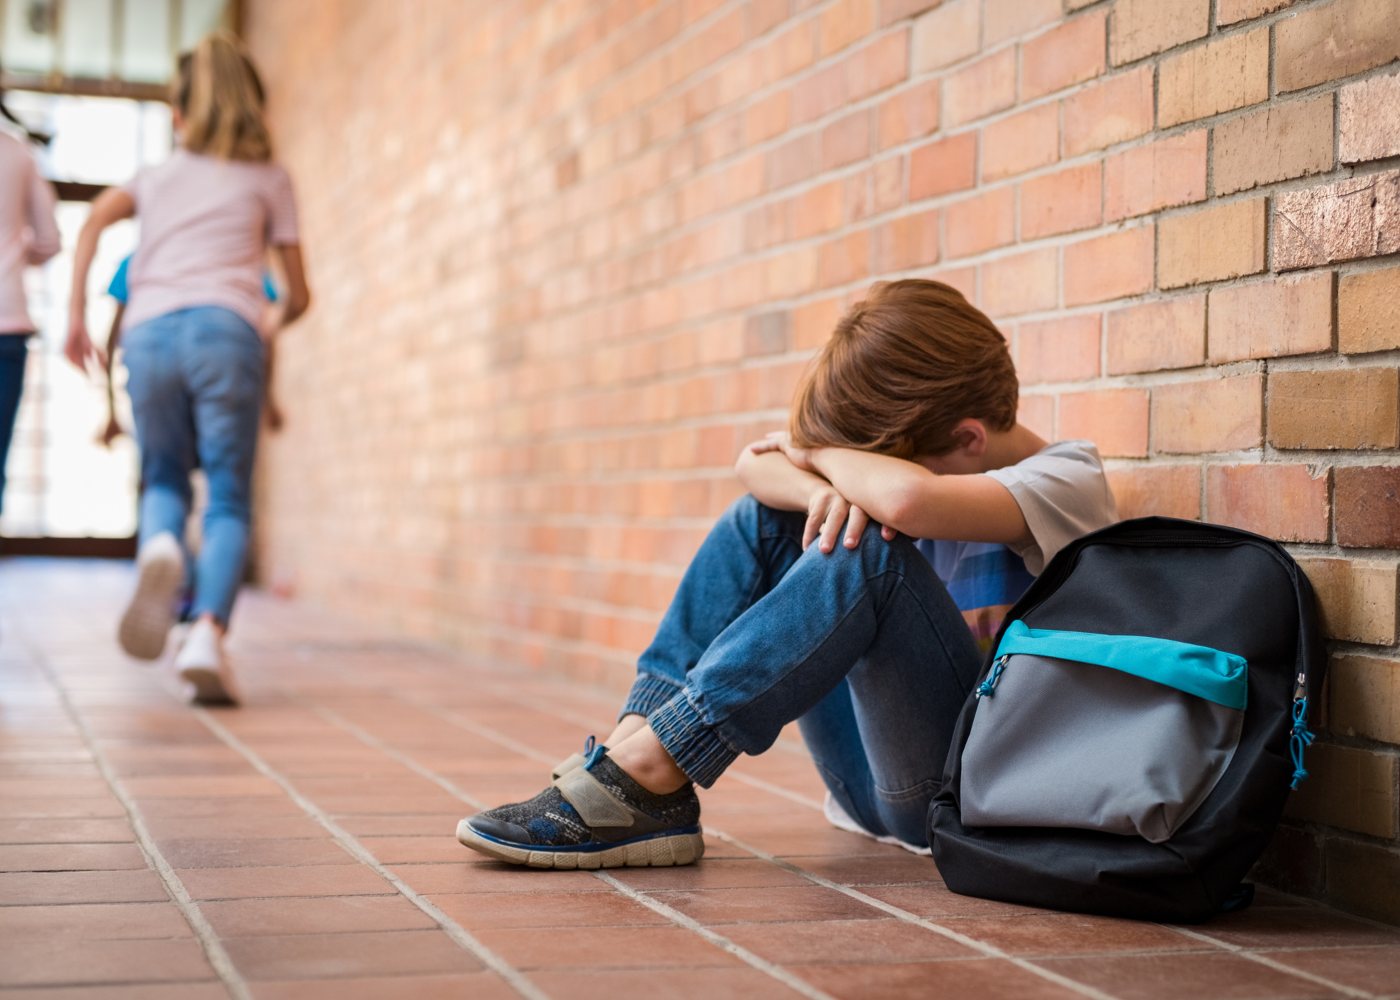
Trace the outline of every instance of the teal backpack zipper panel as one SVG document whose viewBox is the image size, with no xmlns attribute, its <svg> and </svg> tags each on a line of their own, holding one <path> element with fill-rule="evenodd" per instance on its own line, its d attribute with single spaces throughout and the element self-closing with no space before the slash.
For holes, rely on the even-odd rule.
<svg viewBox="0 0 1400 1000">
<path fill-rule="evenodd" d="M 1031 628 L 1017 619 L 1006 627 L 996 653 L 997 662 L 1010 655 L 1028 654 L 1102 666 L 1171 687 L 1232 709 L 1244 711 L 1247 697 L 1247 661 L 1241 656 L 1212 648 L 1157 637 L 1103 634 Z"/>
</svg>

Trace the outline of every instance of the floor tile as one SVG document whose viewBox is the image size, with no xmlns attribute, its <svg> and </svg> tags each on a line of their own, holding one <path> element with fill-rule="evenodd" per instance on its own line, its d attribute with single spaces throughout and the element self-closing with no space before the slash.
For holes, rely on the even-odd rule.
<svg viewBox="0 0 1400 1000">
<path fill-rule="evenodd" d="M 160 878 L 153 870 L 104 872 L 82 871 L 66 872 L 0 873 L 0 906 L 43 904 L 163 901 L 169 897 Z"/>
<path fill-rule="evenodd" d="M 242 867 L 177 869 L 177 874 L 193 899 L 204 900 L 294 896 L 326 896 L 391 894 L 395 892 L 393 886 L 368 867 L 350 863 L 333 865 L 313 865 L 274 867 Z"/>
<path fill-rule="evenodd" d="M 251 984 L 254 1000 L 394 1000 L 399 997 L 405 1000 L 518 1000 L 520 995 L 510 984 L 491 971 L 451 975 L 414 975 L 258 982 Z"/>
<path fill-rule="evenodd" d="M 537 892 L 524 894 L 506 893 L 432 894 L 429 898 L 450 917 L 468 930 L 515 928 L 547 928 L 585 926 L 597 927 L 660 924 L 670 923 L 666 918 L 640 903 L 613 893 L 580 893 Z"/>
<path fill-rule="evenodd" d="M 173 902 L 0 906 L 0 941 L 11 941 L 24 937 L 78 937 L 95 940 L 106 939 L 173 938 L 190 936 L 192 932 L 184 916 Z"/>
<path fill-rule="evenodd" d="M 1124 1000 L 1177 1000 L 1182 997 L 1201 997 L 1213 1000 L 1305 1000 L 1342 995 L 1308 981 L 1226 952 L 1216 951 L 1182 954 L 1098 956 L 1090 958 L 1037 960 L 1039 965 Z"/>
<path fill-rule="evenodd" d="M 621 997 L 645 997 L 650 1000 L 790 1000 L 803 995 L 757 969 L 743 968 L 705 970 L 703 978 L 687 975 L 658 975 L 654 970 L 560 971 L 543 971 L 532 973 L 529 978 L 551 997 L 560 1000 L 617 1000 Z"/>
<path fill-rule="evenodd" d="M 1267 953 L 1268 958 L 1283 965 L 1310 973 L 1351 988 L 1385 995 L 1400 995 L 1400 946 L 1391 945 L 1365 948 L 1302 949 Z"/>
<path fill-rule="evenodd" d="M 221 900 L 201 903 L 200 910 L 220 937 L 231 937 L 426 929 L 436 927 L 434 920 L 404 896 L 363 896 Z"/>
<path fill-rule="evenodd" d="M 1064 956 L 1080 954 L 1106 954 L 1120 952 L 1179 951 L 1200 950 L 1203 944 L 1164 926 L 1145 922 L 1066 913 L 1062 914 L 1037 914 L 1008 919 L 989 917 L 957 917 L 937 920 L 939 925 L 1017 956 Z"/>
<path fill-rule="evenodd" d="M 325 834 L 321 839 L 268 839 L 264 838 L 238 839 L 177 839 L 160 841 L 160 850 L 169 864 L 175 868 L 261 867 L 347 864 L 354 860 L 352 855 Z"/>
<path fill-rule="evenodd" d="M 197 941 L 193 939 L 151 940 L 84 940 L 81 945 L 81 961 L 75 960 L 75 945 L 69 938 L 57 937 L 52 939 L 27 939 L 22 947 L 9 949 L 5 962 L 0 963 L 0 986 L 24 986 L 207 980 L 215 978 Z"/>
<path fill-rule="evenodd" d="M 482 970 L 481 963 L 439 930 L 426 930 L 233 938 L 225 945 L 240 974 L 251 980 L 302 979 L 468 972 Z"/>
<path fill-rule="evenodd" d="M 503 929 L 483 928 L 472 931 L 481 942 L 516 968 L 524 970 L 571 968 L 599 969 L 652 968 L 656 969 L 729 967 L 741 964 L 737 958 L 689 930 L 673 926 L 644 926 L 610 927 L 585 926 L 552 928 L 544 935 L 537 929 Z"/>
<path fill-rule="evenodd" d="M 653 892 L 650 896 L 704 924 L 720 924 L 748 922 L 834 920 L 871 918 L 884 915 L 866 904 L 833 890 L 817 886 L 805 886 Z"/>
<path fill-rule="evenodd" d="M 787 966 L 814 964 L 880 964 L 892 962 L 919 962 L 953 958 L 976 958 L 980 953 L 926 928 L 891 918 L 852 920 L 831 920 L 783 923 L 729 924 L 717 929 L 726 937 L 764 959 Z"/>
<path fill-rule="evenodd" d="M 0 872 L 99 871 L 147 868 L 145 857 L 135 843 L 113 844 L 41 844 L 7 845 L 0 852 Z"/>
<path fill-rule="evenodd" d="M 980 1000 L 1082 1000 L 1082 994 L 1004 961 L 988 959 L 918 963 L 884 964 L 873 966 L 842 965 L 801 967 L 797 972 L 805 980 L 838 1000 L 902 1000 L 912 997 L 976 998 Z"/>
</svg>

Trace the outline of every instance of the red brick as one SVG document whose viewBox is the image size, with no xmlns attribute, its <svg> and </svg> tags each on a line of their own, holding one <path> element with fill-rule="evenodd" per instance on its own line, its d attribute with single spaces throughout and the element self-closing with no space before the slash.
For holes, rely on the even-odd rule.
<svg viewBox="0 0 1400 1000">
<path fill-rule="evenodd" d="M 1201 210 L 1164 217 L 1158 224 L 1160 239 L 1158 270 L 1159 286 L 1165 289 L 1257 273 L 1264 270 L 1265 200 L 1260 198 L 1213 205 Z"/>
<path fill-rule="evenodd" d="M 809 350 L 822 346 L 826 341 L 844 311 L 844 305 L 840 296 L 806 303 L 794 309 L 792 326 L 793 348 L 797 350 Z"/>
<path fill-rule="evenodd" d="M 1171 3 L 1163 3 L 1159 0 L 1118 0 L 1114 8 L 1110 29 L 1110 56 L 1113 64 L 1118 65 L 1160 52 L 1191 40 L 1205 36 L 1209 27 L 1210 0 L 1175 0 Z"/>
<path fill-rule="evenodd" d="M 846 116 L 826 126 L 821 132 L 821 165 L 823 170 L 831 170 L 866 158 L 870 152 L 872 139 L 871 128 L 872 124 L 870 112 L 862 110 Z"/>
<path fill-rule="evenodd" d="M 1111 389 L 1065 394 L 1059 398 L 1059 436 L 1063 439 L 1087 439 L 1093 441 L 1102 455 L 1109 457 L 1143 457 L 1147 454 L 1149 405 L 1147 391 L 1140 389 Z"/>
<path fill-rule="evenodd" d="M 1100 75 L 1105 68 L 1105 27 L 1107 11 L 1098 10 L 1073 19 L 1023 44 L 1021 52 L 1021 100 L 1025 101 L 1039 97 Z"/>
<path fill-rule="evenodd" d="M 880 274 L 912 268 L 937 262 L 939 255 L 938 228 L 938 211 L 933 210 L 900 217 L 880 225 L 875 232 L 875 271 Z"/>
<path fill-rule="evenodd" d="M 908 79 L 909 31 L 901 30 L 881 37 L 853 54 L 845 60 L 847 101 L 856 101 L 888 89 Z"/>
<path fill-rule="evenodd" d="M 1145 303 L 1109 313 L 1107 331 L 1107 371 L 1114 375 L 1196 366 L 1204 363 L 1206 336 L 1206 296 L 1201 294 Z"/>
<path fill-rule="evenodd" d="M 1256 464 L 1210 467 L 1206 475 L 1207 518 L 1213 522 L 1243 528 L 1281 541 L 1298 542 L 1325 542 L 1329 535 L 1329 501 L 1328 478 L 1325 468 L 1318 473 L 1304 465 Z"/>
<path fill-rule="evenodd" d="M 1168 453 L 1197 453 L 1241 450 L 1258 447 L 1262 442 L 1263 414 L 1263 378 L 1259 373 L 1158 386 L 1153 391 L 1152 442 L 1154 451 Z"/>
<path fill-rule="evenodd" d="M 840 228 L 844 220 L 844 185 L 834 181 L 809 188 L 784 203 L 787 209 L 784 213 L 786 224 L 785 231 L 791 232 L 792 238 L 798 240 Z"/>
<path fill-rule="evenodd" d="M 881 0 L 879 11 L 879 22 L 883 27 L 897 21 L 916 16 L 941 4 L 944 0 Z"/>
<path fill-rule="evenodd" d="M 1031 240 L 1098 226 L 1102 220 L 1102 166 L 1096 161 L 1027 180 L 1020 185 L 1021 240 Z"/>
<path fill-rule="evenodd" d="M 1328 351 L 1332 345 L 1332 275 L 1324 272 L 1293 280 L 1270 279 L 1263 282 L 1215 289 L 1209 293 L 1209 356 L 1212 363 Z"/>
<path fill-rule="evenodd" d="M 1017 420 L 1035 433 L 1048 440 L 1057 440 L 1054 430 L 1055 397 L 1046 395 L 1031 395 L 1023 393 L 1019 396 Z"/>
<path fill-rule="evenodd" d="M 1275 60 L 1277 89 L 1281 92 L 1288 92 L 1364 71 L 1400 58 L 1400 0 L 1333 0 L 1279 21 L 1275 28 Z"/>
<path fill-rule="evenodd" d="M 1101 317 L 1096 313 L 1020 324 L 1016 334 L 1016 368 L 1022 384 L 1081 381 L 1097 377 L 1100 372 L 1100 339 Z"/>
<path fill-rule="evenodd" d="M 1337 543 L 1345 547 L 1374 548 L 1400 548 L 1400 466 L 1338 466 L 1335 471 L 1335 515 Z"/>
<path fill-rule="evenodd" d="M 945 211 L 946 240 L 948 256 L 952 258 L 971 256 L 993 248 L 1011 243 L 1015 238 L 1015 193 L 1013 188 L 1003 187 L 990 190 L 947 205 Z"/>
<path fill-rule="evenodd" d="M 1147 291 L 1152 287 L 1153 269 L 1153 226 L 1147 225 L 1108 234 L 1068 245 L 1064 252 L 1065 286 L 1065 305 L 1075 305 L 1135 295 Z"/>
<path fill-rule="evenodd" d="M 1284 270 L 1392 253 L 1400 251 L 1400 170 L 1345 180 L 1304 190 L 1282 192 L 1276 195 L 1274 201 L 1273 251 L 1275 268 Z"/>
<path fill-rule="evenodd" d="M 880 105 L 878 113 L 878 146 L 882 150 L 931 133 L 939 126 L 939 88 L 937 80 L 929 80 L 899 92 L 889 97 Z"/>
<path fill-rule="evenodd" d="M 910 156 L 909 171 L 909 200 L 916 201 L 973 187 L 976 180 L 977 139 L 975 133 L 965 133 L 927 143 L 913 150 Z"/>
<path fill-rule="evenodd" d="M 978 119 L 1011 106 L 1015 102 L 1016 79 L 1016 62 L 1014 48 L 1007 48 L 997 53 L 987 56 L 948 76 L 944 85 L 944 112 L 947 126 L 954 126 Z"/>
<path fill-rule="evenodd" d="M 1339 155 L 1342 163 L 1355 163 L 1400 155 L 1400 116 L 1395 115 L 1395 109 L 1400 106 L 1400 73 L 1373 78 L 1343 87 L 1338 94 Z"/>
<path fill-rule="evenodd" d="M 1051 307 L 1056 304 L 1058 284 L 1057 250 L 1050 248 L 1026 252 L 985 263 L 980 267 L 981 306 L 992 317 L 1012 316 Z"/>
<path fill-rule="evenodd" d="M 820 16 L 818 23 L 819 53 L 824 57 L 845 48 L 871 32 L 875 23 L 875 0 L 837 0 L 825 9 Z"/>
<path fill-rule="evenodd" d="M 1153 67 L 1144 66 L 1092 84 L 1062 100 L 1064 156 L 1070 157 L 1109 146 L 1147 133 L 1153 129 Z"/>
<path fill-rule="evenodd" d="M 950 0 L 915 21 L 912 38 L 912 68 L 917 75 L 941 68 L 980 52 L 981 12 L 981 0 Z"/>
<path fill-rule="evenodd" d="M 1206 192 L 1207 138 L 1205 130 L 1198 130 L 1129 149 L 1109 156 L 1104 164 L 1104 214 L 1106 220 L 1113 221 L 1203 200 Z"/>
<path fill-rule="evenodd" d="M 1264 27 L 1249 32 L 1234 34 L 1164 59 L 1159 70 L 1158 95 L 1158 127 L 1165 127 L 1265 101 L 1269 95 L 1269 29 Z"/>
<path fill-rule="evenodd" d="M 1298 561 L 1316 591 L 1327 634 L 1333 638 L 1378 645 L 1390 645 L 1397 640 L 1397 573 L 1395 563 L 1334 558 L 1305 558 Z"/>
<path fill-rule="evenodd" d="M 1400 443 L 1397 419 L 1400 414 L 1400 372 L 1394 366 L 1310 371 L 1277 371 L 1270 373 L 1268 401 L 1269 442 L 1281 449 L 1347 450 L 1397 447 Z"/>
<path fill-rule="evenodd" d="M 1124 519 L 1155 515 L 1199 520 L 1201 513 L 1201 470 L 1198 465 L 1186 465 L 1137 465 L 1109 470 L 1107 474 L 1116 503 L 1119 516 Z"/>
<path fill-rule="evenodd" d="M 1213 144 L 1213 173 L 1215 194 L 1222 195 L 1273 182 L 1330 170 L 1333 164 L 1333 119 L 1332 96 L 1328 93 L 1309 100 L 1279 103 L 1262 110 L 1233 119 L 1215 127 Z"/>
<path fill-rule="evenodd" d="M 824 288 L 846 283 L 869 276 L 870 239 L 868 230 L 862 230 L 825 243 L 819 249 L 818 275 L 819 287 Z"/>
<path fill-rule="evenodd" d="M 1034 29 L 1058 20 L 1062 13 L 1061 0 L 984 0 L 984 44 L 990 47 L 1010 38 L 1025 34 Z"/>
<path fill-rule="evenodd" d="M 1344 275 L 1339 282 L 1337 323 L 1340 350 L 1348 354 L 1372 352 L 1400 348 L 1400 266 L 1382 270 Z"/>
<path fill-rule="evenodd" d="M 983 130 L 982 149 L 982 179 L 984 183 L 1027 171 L 1054 162 L 1058 159 L 1059 139 L 1058 108 L 1051 103 L 1012 115 L 988 126 Z"/>
<path fill-rule="evenodd" d="M 846 89 L 848 74 L 845 66 L 841 63 L 830 63 L 793 83 L 791 115 L 794 124 L 804 124 L 822 117 L 844 106 L 848 99 Z"/>
<path fill-rule="evenodd" d="M 756 144 L 781 134 L 788 129 L 791 121 L 791 108 L 792 96 L 789 90 L 784 89 L 762 98 L 745 110 L 745 137 L 748 144 Z"/>
<path fill-rule="evenodd" d="M 1289 6 L 1294 0 L 1218 0 L 1217 9 L 1217 24 L 1222 26 L 1236 23 L 1240 21 L 1252 19 Z"/>
</svg>

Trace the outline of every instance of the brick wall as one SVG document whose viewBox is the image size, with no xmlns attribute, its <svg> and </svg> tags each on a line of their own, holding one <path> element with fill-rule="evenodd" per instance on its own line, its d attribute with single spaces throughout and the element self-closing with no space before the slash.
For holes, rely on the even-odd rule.
<svg viewBox="0 0 1400 1000">
<path fill-rule="evenodd" d="M 1400 525 L 1396 365 L 1400 342 L 1400 0 L 585 0 L 417 3 L 249 0 L 245 28 L 269 80 L 280 150 L 298 181 L 317 302 L 312 316 L 283 342 L 278 382 L 290 424 L 263 452 L 259 571 L 273 584 L 499 661 L 622 686 L 710 518 L 737 493 L 730 466 L 741 444 L 780 424 L 797 374 L 846 304 L 877 276 L 932 275 L 965 290 L 1011 337 L 1025 389 L 1022 419 L 1048 437 L 1094 437 L 1110 460 L 1123 514 L 1158 512 L 1238 524 L 1291 542 L 1320 590 L 1336 652 L 1323 736 L 1268 868 L 1274 881 L 1399 921 L 1397 571 Z"/>
</svg>

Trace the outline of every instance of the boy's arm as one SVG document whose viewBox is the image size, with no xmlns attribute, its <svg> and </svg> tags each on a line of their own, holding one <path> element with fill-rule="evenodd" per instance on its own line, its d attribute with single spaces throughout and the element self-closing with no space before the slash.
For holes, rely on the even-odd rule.
<svg viewBox="0 0 1400 1000">
<path fill-rule="evenodd" d="M 112 372 L 115 354 L 120 341 L 122 320 L 125 307 L 124 303 L 118 302 L 108 335 L 105 354 L 102 360 L 106 378 L 105 391 L 108 418 L 100 438 L 101 444 L 108 445 L 120 435 L 121 428 L 116 415 L 115 405 L 114 382 Z"/>
<path fill-rule="evenodd" d="M 836 490 L 883 525 L 916 538 L 931 538 L 1016 544 L 1030 541 L 1030 532 L 1020 508 L 1010 492 L 997 480 L 982 474 L 937 475 L 917 463 L 869 452 L 843 448 L 807 449 L 805 459 L 816 473 L 826 478 Z"/>
<path fill-rule="evenodd" d="M 816 540 L 821 551 L 829 553 L 834 549 L 844 529 L 844 545 L 850 549 L 857 544 L 870 519 L 865 512 L 820 475 L 797 466 L 782 452 L 766 448 L 762 441 L 744 448 L 736 463 L 736 473 L 744 486 L 759 502 L 774 509 L 807 513 L 802 544 L 803 550 Z M 894 528 L 884 527 L 881 534 L 888 542 L 895 537 Z"/>
</svg>

